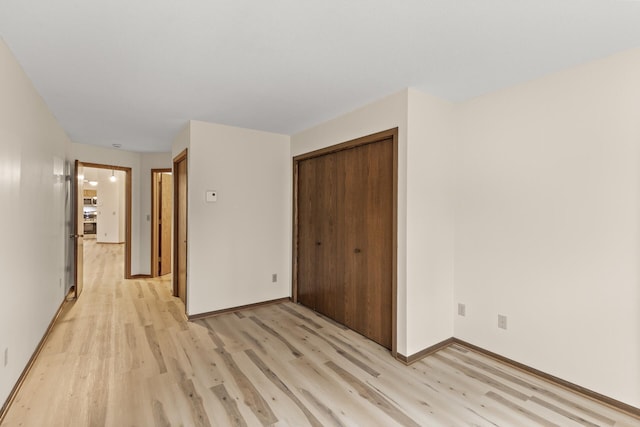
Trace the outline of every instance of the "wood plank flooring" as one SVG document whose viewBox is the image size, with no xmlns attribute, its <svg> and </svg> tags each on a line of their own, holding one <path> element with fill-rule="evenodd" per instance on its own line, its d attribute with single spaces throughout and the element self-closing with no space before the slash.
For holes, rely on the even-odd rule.
<svg viewBox="0 0 640 427">
<path fill-rule="evenodd" d="M 87 243 L 85 289 L 80 300 L 66 307 L 1 426 L 399 426 L 639 426 L 638 420 L 455 344 L 408 367 L 391 358 L 388 350 L 298 305 L 286 303 L 260 307 L 186 323 L 181 301 L 171 296 L 169 277 L 151 280 L 122 280 L 122 246 Z"/>
</svg>

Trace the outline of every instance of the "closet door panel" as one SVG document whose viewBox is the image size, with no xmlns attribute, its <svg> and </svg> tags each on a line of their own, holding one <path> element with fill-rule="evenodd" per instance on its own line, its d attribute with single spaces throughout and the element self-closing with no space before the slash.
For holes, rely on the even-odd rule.
<svg viewBox="0 0 640 427">
<path fill-rule="evenodd" d="M 392 142 L 388 140 L 361 146 L 342 152 L 340 172 L 343 177 L 343 188 L 339 191 L 341 195 L 339 204 L 343 226 L 341 233 L 343 237 L 345 302 L 345 325 L 386 347 L 391 348 L 391 328 L 392 280 L 391 273 L 393 193 Z"/>
<path fill-rule="evenodd" d="M 339 212 L 339 234 L 341 238 L 338 251 L 341 261 L 339 272 L 339 278 L 343 284 L 344 312 L 344 325 L 364 335 L 366 321 L 364 317 L 366 310 L 364 306 L 367 302 L 362 299 L 361 288 L 366 280 L 366 272 L 363 268 L 363 252 L 365 243 L 362 239 L 365 234 L 365 214 L 363 210 L 365 193 L 361 191 L 364 184 L 365 171 L 363 169 L 363 163 L 359 157 L 362 153 L 362 149 L 355 148 L 339 152 L 338 169 L 341 178 L 340 182 L 338 202 Z"/>
<path fill-rule="evenodd" d="M 298 161 L 297 196 L 298 233 L 297 238 L 297 285 L 298 301 L 364 335 L 387 348 L 392 347 L 393 279 L 393 268 L 394 150 L 393 138 L 389 138 Z"/>
<path fill-rule="evenodd" d="M 363 230 L 365 236 L 360 236 L 367 251 L 362 253 L 361 267 L 366 274 L 361 282 L 359 297 L 366 301 L 365 308 L 367 313 L 362 316 L 366 319 L 363 334 L 387 348 L 391 348 L 392 308 L 392 266 L 393 244 L 393 146 L 391 139 L 363 146 L 367 153 L 361 157 L 366 160 L 366 184 L 362 191 L 366 194 L 362 210 L 366 212 Z"/>
<path fill-rule="evenodd" d="M 315 194 L 317 205 L 314 219 L 315 223 L 316 248 L 315 255 L 318 288 L 317 303 L 317 311 L 342 323 L 342 290 L 337 281 L 337 264 L 336 251 L 338 240 L 336 232 L 336 191 L 337 179 L 336 154 L 329 154 L 313 159 L 316 163 L 316 179 Z"/>
<path fill-rule="evenodd" d="M 332 154 L 302 161 L 298 165 L 298 264 L 298 298 L 301 303 L 319 312 L 342 322 L 342 291 L 338 287 L 336 281 L 336 250 L 337 242 L 335 225 L 336 209 L 336 156 Z"/>
<path fill-rule="evenodd" d="M 316 310 L 317 280 L 316 263 L 314 259 L 316 250 L 315 229 L 315 213 L 317 209 L 317 205 L 314 192 L 316 175 L 315 164 L 312 160 L 306 160 L 298 163 L 298 262 L 298 287 L 297 291 L 298 295 L 298 301 L 302 304 L 312 309 Z"/>
</svg>

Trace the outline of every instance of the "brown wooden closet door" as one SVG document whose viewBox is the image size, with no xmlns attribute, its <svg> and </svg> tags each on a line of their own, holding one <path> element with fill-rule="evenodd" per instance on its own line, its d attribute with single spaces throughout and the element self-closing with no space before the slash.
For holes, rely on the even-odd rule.
<svg viewBox="0 0 640 427">
<path fill-rule="evenodd" d="M 344 316 L 343 290 L 339 286 L 336 275 L 336 250 L 338 241 L 336 235 L 336 180 L 337 176 L 335 155 L 328 155 L 302 161 L 298 164 L 298 279 L 298 298 L 299 302 L 342 323 Z"/>
<path fill-rule="evenodd" d="M 393 246 L 393 211 L 394 207 L 393 140 L 388 139 L 350 148 L 299 161 L 297 179 L 297 296 L 299 302 L 349 327 L 387 348 L 392 348 Z"/>
<path fill-rule="evenodd" d="M 297 289 L 297 298 L 300 303 L 312 309 L 316 310 L 317 280 L 317 274 L 316 270 L 317 264 L 314 259 L 315 251 L 315 212 L 317 208 L 316 200 L 314 195 L 315 181 L 315 163 L 311 160 L 306 160 L 298 163 L 298 194 L 297 198 L 298 226 L 298 238 L 297 242 L 298 246 L 297 250 L 298 256 L 297 264 L 298 268 Z"/>
<path fill-rule="evenodd" d="M 339 152 L 338 167 L 342 184 L 338 194 L 339 217 L 338 224 L 338 234 L 341 238 L 338 256 L 342 261 L 339 274 L 344 282 L 345 325 L 387 348 L 392 347 L 392 271 L 393 241 L 393 147 L 392 139 L 388 139 Z"/>
</svg>

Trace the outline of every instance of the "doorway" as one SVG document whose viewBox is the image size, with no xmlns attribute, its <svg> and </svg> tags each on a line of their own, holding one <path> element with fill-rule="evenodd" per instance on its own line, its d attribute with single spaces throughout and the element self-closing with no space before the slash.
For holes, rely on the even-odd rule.
<svg viewBox="0 0 640 427">
<path fill-rule="evenodd" d="M 172 190 L 172 169 L 151 169 L 151 176 L 152 181 L 151 202 L 152 206 L 151 213 L 151 250 L 152 254 L 151 259 L 151 277 L 163 276 L 172 272 L 172 253 L 171 243 L 172 237 L 172 201 L 173 197 Z"/>
<path fill-rule="evenodd" d="M 397 128 L 294 157 L 294 177 L 293 290 L 294 300 L 329 317 L 376 342 L 396 354 L 397 200 Z"/>
<path fill-rule="evenodd" d="M 173 218 L 174 228 L 174 270 L 173 280 L 174 296 L 179 297 L 183 301 L 187 315 L 187 297 L 188 293 L 187 286 L 187 254 L 188 244 L 187 240 L 188 236 L 187 230 L 188 200 L 188 162 L 187 149 L 186 149 L 173 159 L 174 214 Z"/>
<path fill-rule="evenodd" d="M 124 243 L 124 278 L 131 279 L 131 168 L 103 164 L 87 163 L 76 160 L 75 164 L 74 219 L 74 233 L 70 236 L 75 240 L 74 251 L 74 281 L 73 290 L 76 300 L 81 295 L 84 285 L 84 251 L 85 239 L 95 238 L 97 242 L 112 243 Z"/>
</svg>

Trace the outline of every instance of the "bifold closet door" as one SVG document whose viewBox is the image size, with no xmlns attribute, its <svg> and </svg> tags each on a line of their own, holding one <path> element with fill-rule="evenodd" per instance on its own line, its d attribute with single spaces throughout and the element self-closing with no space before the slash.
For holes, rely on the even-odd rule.
<svg viewBox="0 0 640 427">
<path fill-rule="evenodd" d="M 344 282 L 345 325 L 387 348 L 392 348 L 392 313 L 393 195 L 393 141 L 390 139 L 360 146 L 340 152 L 338 168 L 340 172 L 342 184 L 338 194 L 339 219 L 338 234 L 341 238 L 339 256 L 342 260 L 341 276 Z"/>
<path fill-rule="evenodd" d="M 338 261 L 336 257 L 338 238 L 336 234 L 336 209 L 337 165 L 335 153 L 302 161 L 298 165 L 298 293 L 298 302 L 340 322 L 344 323 L 344 292 L 337 278 Z"/>
<path fill-rule="evenodd" d="M 393 245 L 393 143 L 391 138 L 298 161 L 297 234 L 297 288 L 298 302 L 343 324 L 387 348 L 392 347 L 392 267 Z"/>
</svg>

